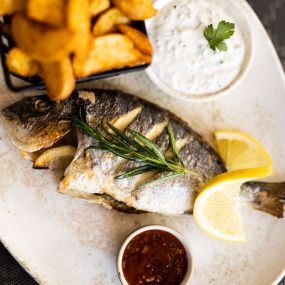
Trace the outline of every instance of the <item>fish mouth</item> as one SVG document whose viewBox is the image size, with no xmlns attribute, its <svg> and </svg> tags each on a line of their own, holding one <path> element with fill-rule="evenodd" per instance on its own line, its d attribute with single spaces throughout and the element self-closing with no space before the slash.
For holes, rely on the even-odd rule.
<svg viewBox="0 0 285 285">
<path fill-rule="evenodd" d="M 2 110 L 1 109 L 0 116 L 0 117 L 11 121 L 14 120 L 19 121 L 19 118 L 16 113 L 12 112 L 7 108 L 6 108 Z"/>
</svg>

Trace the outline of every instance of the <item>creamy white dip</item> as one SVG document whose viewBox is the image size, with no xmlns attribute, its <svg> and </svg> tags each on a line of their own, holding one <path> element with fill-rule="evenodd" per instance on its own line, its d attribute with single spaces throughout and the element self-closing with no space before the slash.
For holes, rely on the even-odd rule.
<svg viewBox="0 0 285 285">
<path fill-rule="evenodd" d="M 215 93 L 229 86 L 238 76 L 241 70 L 245 55 L 245 43 L 238 26 L 230 11 L 229 12 L 219 0 L 175 0 L 169 2 L 167 5 L 160 9 L 158 14 L 150 23 L 148 27 L 149 35 L 155 49 L 155 53 L 152 65 L 152 71 L 166 84 L 173 89 L 184 93 L 196 95 Z M 206 27 L 212 23 L 216 29 L 218 23 L 223 20 L 236 24 L 235 34 L 229 39 L 225 41 L 228 47 L 228 52 L 214 51 L 209 48 L 208 43 L 203 34 Z"/>
</svg>

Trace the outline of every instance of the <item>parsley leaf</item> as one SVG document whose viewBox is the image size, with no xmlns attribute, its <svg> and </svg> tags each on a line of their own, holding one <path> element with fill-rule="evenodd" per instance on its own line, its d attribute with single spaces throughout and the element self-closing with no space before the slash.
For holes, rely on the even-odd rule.
<svg viewBox="0 0 285 285">
<path fill-rule="evenodd" d="M 212 24 L 208 26 L 207 27 L 204 31 L 204 35 L 208 42 L 211 49 L 215 51 L 217 49 L 221 51 L 227 51 L 228 47 L 224 41 L 230 38 L 235 32 L 235 24 L 224 21 L 220 21 L 216 30 L 213 26 Z"/>
</svg>

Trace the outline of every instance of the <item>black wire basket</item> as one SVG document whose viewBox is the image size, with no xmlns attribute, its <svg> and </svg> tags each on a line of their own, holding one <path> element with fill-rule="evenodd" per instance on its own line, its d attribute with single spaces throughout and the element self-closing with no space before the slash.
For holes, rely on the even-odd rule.
<svg viewBox="0 0 285 285">
<path fill-rule="evenodd" d="M 9 51 L 14 45 L 11 39 L 7 38 L 3 33 L 1 28 L 0 30 L 0 43 L 1 61 L 4 78 L 6 84 L 9 89 L 14 92 L 26 92 L 38 90 L 45 90 L 46 88 L 44 81 L 40 77 L 36 76 L 32 77 L 23 77 L 15 74 L 9 71 L 6 62 L 6 57 Z M 132 67 L 127 67 L 108 71 L 98 74 L 83 78 L 76 79 L 76 84 L 81 83 L 87 82 L 110 77 L 117 76 L 123 74 L 139 71 L 146 69 L 150 64 L 143 64 Z M 146 27 L 144 21 L 138 21 L 134 22 L 133 26 L 142 32 L 147 35 Z M 9 17 L 4 17 L 0 23 L 9 23 L 10 20 Z"/>
</svg>

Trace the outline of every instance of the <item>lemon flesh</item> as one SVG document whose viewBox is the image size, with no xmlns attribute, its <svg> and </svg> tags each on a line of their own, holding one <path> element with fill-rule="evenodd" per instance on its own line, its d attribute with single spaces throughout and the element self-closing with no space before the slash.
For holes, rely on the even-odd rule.
<svg viewBox="0 0 285 285">
<path fill-rule="evenodd" d="M 271 167 L 271 163 L 270 158 L 266 152 L 260 144 L 253 138 L 244 133 L 236 131 L 218 131 L 214 133 L 218 151 L 226 166 L 228 171 L 231 171 L 239 169 L 244 169 L 262 167 Z"/>
<path fill-rule="evenodd" d="M 205 185 L 196 199 L 194 206 L 194 210 L 193 215 L 195 220 L 199 227 L 209 235 L 218 239 L 231 242 L 244 242 L 246 240 L 239 208 L 239 200 L 240 188 L 242 184 L 248 181 L 266 177 L 272 173 L 268 168 L 257 168 L 255 169 L 240 170 L 222 174 L 214 178 Z"/>
<path fill-rule="evenodd" d="M 214 178 L 205 185 L 197 197 L 195 202 L 193 215 L 195 220 L 199 227 L 209 235 L 218 239 L 230 242 L 245 242 L 246 238 L 239 208 L 239 197 L 241 185 L 248 181 L 267 177 L 272 174 L 272 165 L 269 156 L 259 143 L 254 139 L 244 133 L 232 131 L 217 131 L 215 135 L 218 151 L 224 162 L 227 168 L 230 172 L 222 174 Z"/>
</svg>

